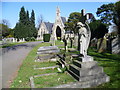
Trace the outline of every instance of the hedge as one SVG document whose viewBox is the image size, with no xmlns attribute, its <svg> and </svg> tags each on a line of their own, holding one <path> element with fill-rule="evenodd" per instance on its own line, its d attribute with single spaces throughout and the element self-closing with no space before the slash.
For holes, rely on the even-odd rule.
<svg viewBox="0 0 120 90">
<path fill-rule="evenodd" d="M 45 42 L 49 42 L 50 40 L 50 34 L 43 34 L 43 41 Z"/>
</svg>

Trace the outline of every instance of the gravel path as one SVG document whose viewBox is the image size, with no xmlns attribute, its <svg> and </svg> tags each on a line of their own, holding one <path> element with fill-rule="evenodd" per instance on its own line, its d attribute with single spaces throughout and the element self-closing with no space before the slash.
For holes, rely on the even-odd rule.
<svg viewBox="0 0 120 90">
<path fill-rule="evenodd" d="M 13 78 L 16 74 L 17 71 L 22 63 L 22 62 L 28 54 L 32 49 L 33 47 L 42 42 L 40 41 L 36 42 L 29 42 L 24 44 L 16 45 L 11 47 L 0 49 L 2 50 L 2 54 L 1 52 L 0 57 L 2 56 L 2 60 L 1 58 L 0 63 L 2 62 L 2 88 L 8 88 L 9 84 Z M 0 76 L 1 78 L 1 74 L 0 72 Z"/>
</svg>

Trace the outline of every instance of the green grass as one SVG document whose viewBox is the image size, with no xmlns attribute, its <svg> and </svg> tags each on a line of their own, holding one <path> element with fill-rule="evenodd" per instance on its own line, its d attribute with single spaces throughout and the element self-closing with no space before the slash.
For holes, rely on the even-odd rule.
<svg viewBox="0 0 120 90">
<path fill-rule="evenodd" d="M 103 84 L 97 87 L 94 88 L 120 88 L 120 55 L 113 54 L 107 53 L 98 53 L 96 49 L 92 48 L 89 48 L 88 53 L 88 55 L 93 56 L 94 60 L 98 62 L 98 65 L 103 67 L 105 73 L 109 76 L 110 76 L 110 82 Z M 67 59 L 66 57 L 66 62 L 70 63 L 72 63 L 68 61 L 70 61 L 70 57 L 71 53 L 77 54 L 80 53 L 76 51 L 74 52 L 68 52 L 66 53 Z M 63 54 L 64 52 L 64 50 L 61 50 L 60 54 Z"/>
<path fill-rule="evenodd" d="M 39 63 L 37 62 L 35 63 L 36 67 L 36 68 L 47 67 L 51 66 L 55 66 L 56 64 L 56 62 L 43 62 Z"/>
<path fill-rule="evenodd" d="M 55 40 L 55 45 L 64 45 L 64 42 L 62 42 L 58 40 L 56 42 Z"/>
<path fill-rule="evenodd" d="M 107 53 L 97 53 L 95 49 L 91 48 L 90 47 L 88 54 L 91 56 L 93 56 L 95 61 L 98 61 L 98 65 L 103 67 L 105 73 L 109 76 L 110 76 L 110 82 L 103 84 L 95 88 L 120 88 L 120 55 L 111 54 Z"/>
<path fill-rule="evenodd" d="M 47 43 L 40 43 L 40 44 L 33 48 L 32 50 L 25 59 L 24 61 L 23 59 L 23 63 L 18 72 L 18 74 L 16 78 L 14 80 L 10 87 L 13 88 L 30 88 L 29 77 L 36 75 L 48 73 L 55 72 L 58 70 L 34 70 L 34 68 L 33 68 L 36 62 L 34 62 L 34 61 L 36 54 L 38 48 L 42 46 L 48 46 L 51 44 Z M 39 62 L 38 62 L 39 64 L 41 63 Z M 21 81 L 23 82 L 18 82 Z"/>
<path fill-rule="evenodd" d="M 22 43 L 32 42 L 41 41 L 43 40 L 35 40 L 37 41 L 33 41 L 21 42 L 9 43 L 5 44 L 1 46 L 0 47 L 1 48 L 5 48 L 10 47 L 15 45 L 24 44 Z"/>
<path fill-rule="evenodd" d="M 4 44 L 4 45 L 0 47 L 1 48 L 11 47 L 12 46 L 22 44 L 27 42 L 20 42 L 18 43 L 10 43 Z"/>
<path fill-rule="evenodd" d="M 35 65 L 36 66 L 38 67 L 42 67 L 55 66 L 56 64 L 56 62 L 49 62 L 51 61 L 47 62 L 34 62 L 36 55 L 37 49 L 42 46 L 50 46 L 51 43 L 42 43 L 32 49 L 31 51 L 25 59 L 24 61 L 23 59 L 23 63 L 18 72 L 18 74 L 16 78 L 14 80 L 10 87 L 11 88 L 30 88 L 30 84 L 29 79 L 31 76 L 43 74 L 50 73 L 55 73 L 59 71 L 55 68 L 55 69 L 38 70 L 40 69 L 34 70 Z M 61 45 L 59 44 L 63 42 L 58 42 L 57 45 Z M 66 76 L 67 78 L 67 76 L 63 74 L 64 79 Z M 57 85 L 61 84 L 59 83 L 55 84 Z M 73 79 L 70 80 L 74 81 Z M 41 81 L 36 82 L 38 83 Z M 45 86 L 45 83 L 41 83 L 44 84 Z M 49 78 L 48 81 L 50 81 Z M 54 78 L 53 81 L 55 80 Z M 59 75 L 61 75 L 60 73 Z M 21 81 L 23 82 L 20 82 Z"/>
<path fill-rule="evenodd" d="M 44 76 L 38 77 L 34 79 L 36 89 L 37 88 L 51 87 L 58 86 L 58 85 L 65 84 L 75 81 L 72 77 L 65 73 L 57 73 L 57 74 L 46 76 Z"/>
<path fill-rule="evenodd" d="M 14 80 L 10 87 L 13 88 L 30 88 L 29 76 L 30 77 L 36 75 L 50 73 L 54 73 L 59 71 L 56 69 L 38 70 L 40 69 L 34 70 L 34 66 L 36 65 L 38 67 L 53 66 L 57 64 L 54 62 L 34 62 L 34 60 L 36 56 L 37 49 L 42 46 L 50 46 L 50 43 L 42 43 L 40 44 L 34 48 L 32 50 L 28 55 L 23 62 L 23 63 L 18 72 L 18 74 L 16 78 Z M 89 55 L 94 57 L 94 60 L 98 62 L 98 65 L 103 67 L 105 73 L 109 76 L 110 76 L 110 82 L 103 84 L 97 87 L 94 88 L 119 88 L 120 82 L 120 67 L 119 69 L 120 63 L 120 55 L 116 55 L 107 53 L 97 53 L 95 49 L 93 48 L 89 48 L 88 53 Z M 69 75 L 64 74 L 66 73 L 63 73 L 59 74 L 55 76 L 54 75 L 49 77 L 50 76 L 44 77 L 35 78 L 36 87 L 49 87 L 58 85 L 63 84 L 64 84 L 63 82 L 67 83 L 70 82 L 75 81 L 72 79 L 70 79 Z M 70 58 L 69 56 L 71 55 L 69 54 L 74 53 L 78 54 L 78 52 L 67 52 L 66 54 L 68 57 L 67 56 L 68 63 Z M 55 44 L 59 45 L 64 42 L 56 41 L 57 43 Z M 58 80 L 58 76 L 59 77 L 63 78 L 63 81 L 62 78 L 60 82 L 56 81 Z M 58 54 L 63 54 L 64 52 L 64 50 L 60 50 L 62 51 Z M 21 81 L 23 82 L 18 82 Z"/>
</svg>

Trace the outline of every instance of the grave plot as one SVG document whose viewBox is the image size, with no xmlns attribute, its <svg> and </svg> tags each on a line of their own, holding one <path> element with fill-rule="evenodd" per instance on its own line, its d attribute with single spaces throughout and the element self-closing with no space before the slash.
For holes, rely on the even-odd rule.
<svg viewBox="0 0 120 90">
<path fill-rule="evenodd" d="M 60 52 L 60 51 L 57 46 L 43 46 L 45 47 L 40 47 L 37 51 L 37 57 L 35 58 L 35 62 L 39 62 L 50 61 L 57 61 L 56 54 Z"/>
<path fill-rule="evenodd" d="M 70 82 L 76 81 L 76 80 L 66 73 L 64 69 L 60 67 L 58 63 L 59 63 L 58 60 L 59 62 L 59 57 L 57 56 L 58 52 L 60 55 L 60 51 L 57 46 L 49 46 L 45 47 L 40 47 L 37 51 L 38 58 L 42 60 L 36 61 L 35 61 L 33 66 L 34 70 L 34 75 L 29 78 L 30 80 L 30 84 L 31 88 L 40 88 L 51 87 L 63 84 L 66 84 Z M 57 61 L 55 60 L 50 60 L 52 59 L 56 59 L 57 57 Z M 50 56 L 48 57 L 46 59 L 46 56 Z"/>
<path fill-rule="evenodd" d="M 70 76 L 66 73 L 49 73 L 51 74 L 47 73 L 49 74 L 43 74 L 36 76 L 33 77 L 33 80 L 31 80 L 31 86 L 33 82 L 33 87 L 36 88 L 45 88 L 54 87 L 62 84 L 66 84 L 77 81 L 75 80 Z"/>
</svg>

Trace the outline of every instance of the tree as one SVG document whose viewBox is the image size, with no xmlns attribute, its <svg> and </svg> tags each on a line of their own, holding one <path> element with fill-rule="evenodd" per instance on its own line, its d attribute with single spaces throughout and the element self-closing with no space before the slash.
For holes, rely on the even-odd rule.
<svg viewBox="0 0 120 90">
<path fill-rule="evenodd" d="M 34 10 L 32 10 L 31 15 L 30 21 L 31 23 L 30 22 L 31 26 L 31 34 L 33 37 L 37 37 L 37 31 L 35 27 L 35 15 Z"/>
<path fill-rule="evenodd" d="M 15 37 L 19 39 L 24 38 L 26 38 L 28 35 L 28 27 L 27 29 L 28 25 L 27 27 L 28 24 L 27 19 L 28 21 L 27 14 L 28 16 L 28 11 L 26 14 L 24 7 L 22 7 L 19 14 L 19 22 L 17 23 L 16 24 L 14 33 Z M 24 33 L 23 34 L 23 32 L 24 32 Z"/>
<path fill-rule="evenodd" d="M 99 8 L 98 8 L 96 13 L 99 18 L 100 16 L 100 20 L 103 21 L 101 22 L 106 24 L 109 25 L 113 22 L 114 22 L 113 20 L 114 14 L 114 4 L 112 3 L 108 3 L 110 4 L 104 4 Z"/>
<path fill-rule="evenodd" d="M 67 31 L 68 30 L 73 31 L 76 35 L 78 33 L 77 24 L 81 19 L 81 13 L 77 12 L 74 12 L 70 14 L 68 20 L 65 24 L 65 30 Z"/>
<path fill-rule="evenodd" d="M 116 17 L 115 22 L 116 20 L 116 24 L 118 27 L 118 33 L 120 37 L 120 1 L 119 1 L 115 3 L 115 8 L 116 14 L 115 19 Z"/>
<path fill-rule="evenodd" d="M 119 47 L 120 49 L 120 1 L 119 1 L 115 3 L 115 7 L 116 15 L 116 24 L 118 27 L 118 37 L 119 35 L 118 39 Z"/>
<path fill-rule="evenodd" d="M 25 38 L 29 37 L 27 38 L 36 37 L 37 34 L 35 33 L 37 32 L 35 26 L 35 17 L 34 10 L 32 10 L 31 17 L 29 17 L 29 12 L 27 11 L 25 11 L 24 7 L 22 7 L 19 14 L 19 22 L 16 24 L 14 33 L 16 38 L 21 39 L 21 38 Z"/>
<path fill-rule="evenodd" d="M 3 18 L 1 23 L 9 27 L 10 25 L 9 21 L 5 19 L 4 20 Z"/>
<path fill-rule="evenodd" d="M 25 25 L 26 25 L 27 15 L 25 11 L 24 6 L 21 8 L 21 10 L 19 14 L 19 22 Z"/>
<path fill-rule="evenodd" d="M 0 30 L 2 33 L 2 37 L 5 37 L 9 35 L 9 29 L 7 25 L 1 24 L 0 25 Z"/>
<path fill-rule="evenodd" d="M 42 15 L 40 15 L 37 20 L 37 29 L 39 29 L 41 24 L 44 20 Z"/>
<path fill-rule="evenodd" d="M 95 20 L 97 21 L 94 21 L 89 24 L 91 31 L 91 39 L 95 38 L 100 39 L 98 38 L 103 38 L 106 33 L 108 33 L 108 30 L 105 23 L 104 25 L 100 20 Z"/>
</svg>

